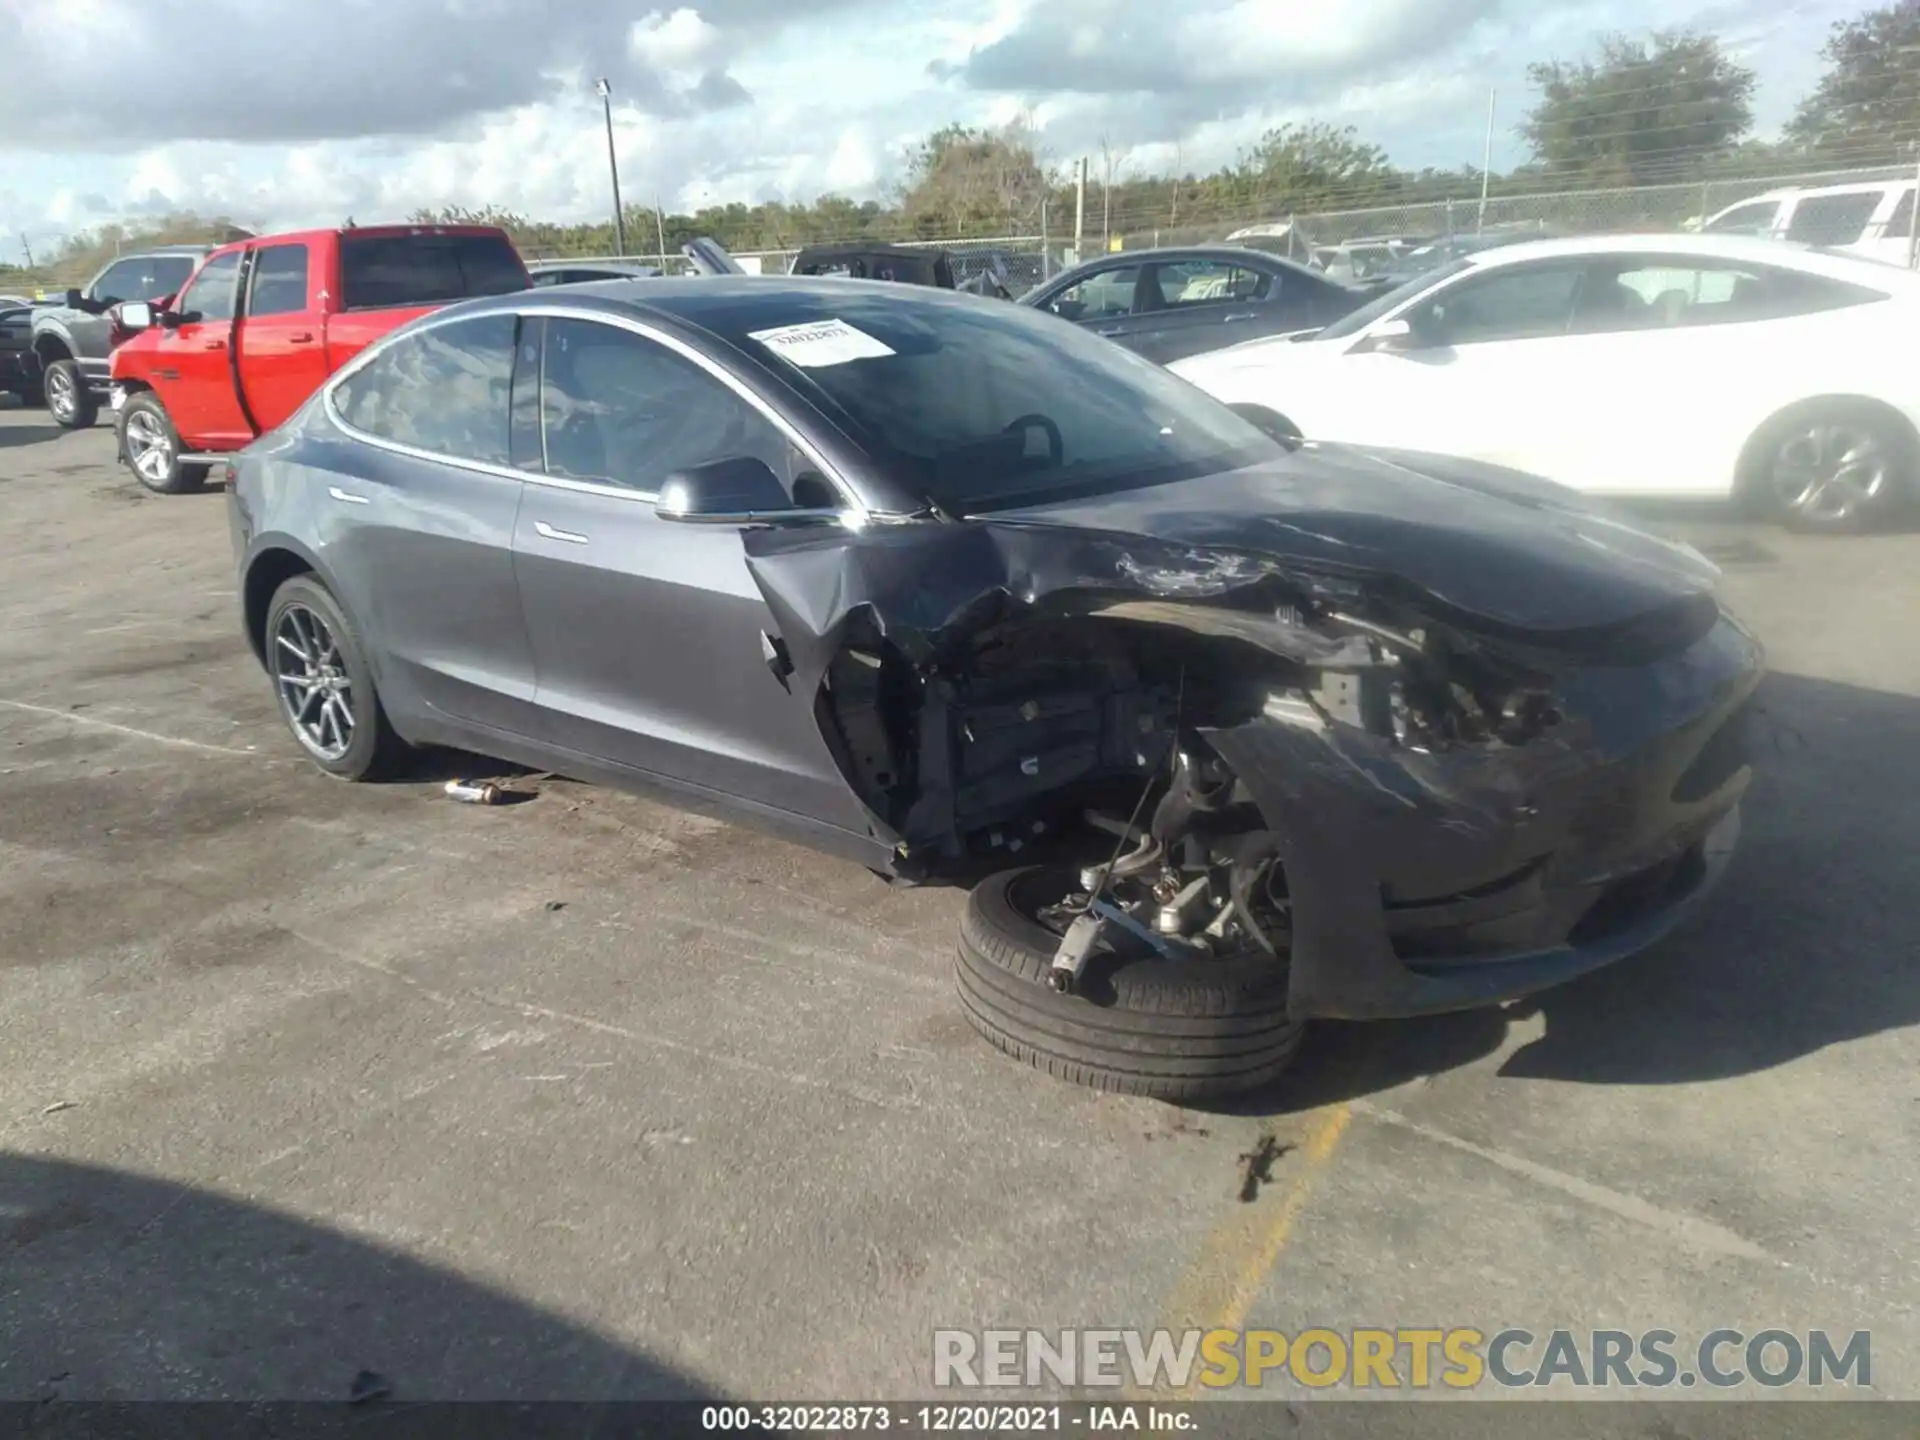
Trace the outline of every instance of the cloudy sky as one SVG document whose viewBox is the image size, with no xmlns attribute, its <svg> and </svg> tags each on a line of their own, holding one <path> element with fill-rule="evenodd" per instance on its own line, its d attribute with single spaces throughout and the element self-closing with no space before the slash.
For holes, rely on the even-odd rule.
<svg viewBox="0 0 1920 1440">
<path fill-rule="evenodd" d="M 189 207 L 265 228 L 402 218 L 419 205 L 492 203 L 555 220 L 594 218 L 607 211 L 605 139 L 593 77 L 611 79 L 623 189 L 629 201 L 685 210 L 728 200 L 810 199 L 826 189 L 863 199 L 885 187 L 913 139 L 950 120 L 987 125 L 1030 113 L 1054 162 L 1109 146 L 1132 169 L 1213 169 L 1272 123 L 1309 118 L 1356 125 L 1404 166 L 1479 163 L 1489 87 L 1499 91 L 1495 166 L 1524 158 L 1511 130 L 1525 103 L 1528 60 L 1581 55 L 1599 32 L 1686 23 L 1713 31 L 1758 74 L 1761 130 L 1775 129 L 1819 72 L 1818 51 L 1830 23 L 1866 8 L 1859 0 L 1160 0 L 690 0 L 370 0 L 66 0 L 55 6 L 0 0 L 0 252 L 13 261 L 23 231 L 37 245 L 117 216 Z"/>
</svg>

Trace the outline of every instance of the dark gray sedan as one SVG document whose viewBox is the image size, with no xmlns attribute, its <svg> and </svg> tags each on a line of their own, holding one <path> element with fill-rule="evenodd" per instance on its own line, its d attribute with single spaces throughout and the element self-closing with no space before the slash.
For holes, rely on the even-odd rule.
<svg viewBox="0 0 1920 1440">
<path fill-rule="evenodd" d="M 956 975 L 972 1023 L 1007 1052 L 1091 1084 L 1184 1100 L 1250 1088 L 1286 1065 L 1306 1017 L 1407 1015 L 1498 1001 L 1566 979 L 1652 943 L 1702 896 L 1727 860 L 1746 783 L 1738 716 L 1762 669 L 1758 646 L 1715 602 L 1713 567 L 1545 482 L 1464 462 L 1276 440 L 1148 361 L 1027 308 L 933 289 L 818 279 L 725 277 L 536 290 L 448 307 L 375 345 L 231 466 L 231 514 L 247 631 L 295 740 L 324 771 L 355 780 L 401 763 L 409 745 L 448 744 L 750 820 L 899 880 L 973 879 Z"/>
<path fill-rule="evenodd" d="M 1229 246 L 1201 246 L 1112 253 L 1076 266 L 1021 297 L 1020 303 L 1056 314 L 1161 364 L 1262 337 L 1321 327 L 1363 304 L 1372 292 L 1333 281 L 1305 266 L 1265 252 Z"/>
</svg>

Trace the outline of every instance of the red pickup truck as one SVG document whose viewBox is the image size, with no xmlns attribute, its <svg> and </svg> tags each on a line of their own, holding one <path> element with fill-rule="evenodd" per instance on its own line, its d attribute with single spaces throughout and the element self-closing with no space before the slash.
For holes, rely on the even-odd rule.
<svg viewBox="0 0 1920 1440">
<path fill-rule="evenodd" d="M 146 488 L 169 494 L 203 485 L 213 455 L 239 450 L 292 415 L 332 372 L 373 342 L 407 321 L 458 299 L 527 289 L 529 272 L 503 230 L 476 226 L 391 226 L 303 232 L 250 239 L 212 250 L 177 295 L 155 304 L 119 306 L 117 325 L 134 334 L 111 352 L 109 393 L 121 457 Z"/>
</svg>

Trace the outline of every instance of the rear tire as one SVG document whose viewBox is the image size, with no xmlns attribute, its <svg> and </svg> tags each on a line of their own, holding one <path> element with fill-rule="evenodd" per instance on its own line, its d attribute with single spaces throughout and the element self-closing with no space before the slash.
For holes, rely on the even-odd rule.
<svg viewBox="0 0 1920 1440">
<path fill-rule="evenodd" d="M 129 470 L 141 485 L 158 494 L 180 494 L 202 489 L 210 466 L 203 462 L 190 462 L 183 457 L 181 440 L 160 399 L 150 392 L 139 392 L 127 397 L 117 421 L 123 455 Z"/>
<path fill-rule="evenodd" d="M 1304 1027 L 1287 1016 L 1285 966 L 1257 949 L 1208 962 L 1098 957 L 1085 970 L 1078 995 L 1059 994 L 1045 980 L 1060 938 L 1029 915 L 1035 895 L 1064 894 L 1072 879 L 1064 869 L 1031 867 L 994 874 L 973 890 L 963 918 L 954 975 L 967 1020 L 1001 1052 L 1074 1084 L 1175 1102 L 1218 1100 L 1262 1087 L 1284 1072 L 1298 1049 Z"/>
<path fill-rule="evenodd" d="M 328 774 L 351 781 L 376 779 L 391 773 L 401 764 L 408 749 L 389 724 L 357 633 L 330 591 L 310 572 L 288 579 L 276 590 L 267 611 L 263 648 L 282 717 L 308 757 Z"/>
<path fill-rule="evenodd" d="M 88 382 L 75 361 L 63 358 L 46 367 L 41 380 L 41 387 L 50 416 L 59 427 L 71 430 L 87 429 L 94 424 L 98 415 L 99 403 L 88 387 Z"/>
<path fill-rule="evenodd" d="M 1920 450 L 1911 431 L 1881 407 L 1865 401 L 1832 400 L 1799 407 L 1768 422 L 1748 444 L 1740 480 L 1740 498 L 1757 518 L 1812 533 L 1855 533 L 1880 527 L 1911 506 L 1920 490 Z"/>
</svg>

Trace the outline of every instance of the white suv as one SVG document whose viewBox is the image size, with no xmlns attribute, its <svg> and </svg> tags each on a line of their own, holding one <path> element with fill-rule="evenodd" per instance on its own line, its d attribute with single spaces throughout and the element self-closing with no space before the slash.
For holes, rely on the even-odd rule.
<svg viewBox="0 0 1920 1440">
<path fill-rule="evenodd" d="M 1821 246 L 1903 266 L 1910 264 L 1915 202 L 1916 180 L 1900 180 L 1778 190 L 1729 206 L 1707 219 L 1701 227 L 1703 233 L 1751 235 Z"/>
</svg>

